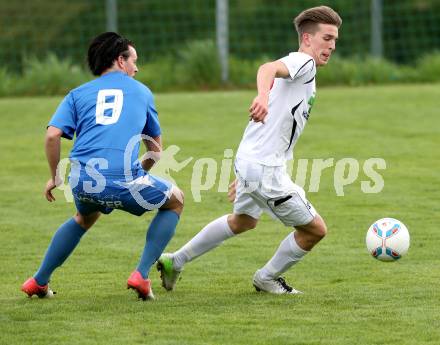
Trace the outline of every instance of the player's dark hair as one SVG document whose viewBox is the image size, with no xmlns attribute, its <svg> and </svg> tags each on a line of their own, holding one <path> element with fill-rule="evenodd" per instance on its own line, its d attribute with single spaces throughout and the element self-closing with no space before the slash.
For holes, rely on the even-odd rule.
<svg viewBox="0 0 440 345">
<path fill-rule="evenodd" d="M 342 24 L 342 20 L 338 13 L 331 8 L 327 6 L 318 6 L 303 11 L 294 19 L 293 23 L 301 41 L 302 35 L 304 33 L 309 33 L 313 34 L 317 32 L 318 28 L 318 24 L 329 24 L 334 25 L 339 28 Z"/>
<path fill-rule="evenodd" d="M 114 32 L 105 32 L 95 37 L 89 45 L 87 59 L 88 65 L 93 75 L 98 76 L 113 65 L 114 61 L 121 55 L 126 61 L 129 56 L 129 46 L 134 47 L 134 44 L 129 40 Z"/>
</svg>

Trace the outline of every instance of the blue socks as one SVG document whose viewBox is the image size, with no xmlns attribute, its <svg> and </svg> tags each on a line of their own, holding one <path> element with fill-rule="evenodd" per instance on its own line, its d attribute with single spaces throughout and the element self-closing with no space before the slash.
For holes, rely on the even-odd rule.
<svg viewBox="0 0 440 345">
<path fill-rule="evenodd" d="M 46 285 L 49 281 L 51 275 L 55 269 L 63 264 L 79 243 L 81 238 L 87 231 L 74 221 L 73 217 L 59 227 L 54 235 L 39 269 L 34 277 L 39 285 Z M 167 210 L 159 210 L 150 225 L 146 237 L 146 242 L 140 262 L 137 268 L 145 280 L 147 278 L 151 267 L 160 256 L 174 234 L 176 226 L 179 220 L 179 215 L 173 211 Z"/>
<path fill-rule="evenodd" d="M 74 218 L 71 218 L 59 227 L 59 228 L 54 235 L 46 253 L 43 262 L 34 277 L 39 285 L 46 285 L 49 281 L 52 272 L 64 262 L 72 252 L 79 242 L 81 238 L 87 231 L 75 222 Z"/>
<path fill-rule="evenodd" d="M 153 219 L 149 227 L 146 237 L 146 242 L 140 262 L 137 269 L 141 274 L 144 279 L 147 278 L 151 267 L 158 259 L 173 236 L 174 235 L 176 226 L 179 220 L 179 216 L 176 212 L 169 210 L 159 210 L 155 217 Z"/>
</svg>

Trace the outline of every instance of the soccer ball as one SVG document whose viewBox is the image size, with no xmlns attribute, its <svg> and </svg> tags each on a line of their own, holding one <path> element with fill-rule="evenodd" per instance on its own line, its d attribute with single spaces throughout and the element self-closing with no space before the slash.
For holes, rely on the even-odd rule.
<svg viewBox="0 0 440 345">
<path fill-rule="evenodd" d="M 408 250 L 410 242 L 410 238 L 408 230 L 404 224 L 397 220 L 392 218 L 384 218 L 378 220 L 371 225 L 367 232 L 366 239 L 366 245 L 369 252 L 373 257 L 381 261 L 396 261 L 406 254 Z"/>
</svg>

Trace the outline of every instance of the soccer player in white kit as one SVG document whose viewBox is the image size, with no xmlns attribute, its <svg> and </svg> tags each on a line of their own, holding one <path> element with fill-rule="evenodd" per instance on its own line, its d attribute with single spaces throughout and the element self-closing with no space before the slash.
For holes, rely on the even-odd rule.
<svg viewBox="0 0 440 345">
<path fill-rule="evenodd" d="M 305 256 L 328 232 L 323 220 L 306 198 L 304 190 L 299 186 L 293 183 L 286 171 L 286 161 L 292 159 L 294 146 L 303 131 L 308 120 L 315 96 L 315 81 L 316 67 L 326 65 L 335 48 L 338 37 L 338 29 L 342 23 L 340 16 L 329 7 L 321 6 L 305 10 L 295 18 L 294 23 L 299 36 L 299 50 L 279 60 L 261 65 L 257 75 L 257 94 L 250 107 L 250 121 L 245 131 L 236 156 L 235 166 L 236 182 L 232 185 L 230 194 L 235 196 L 233 214 L 223 216 L 210 223 L 180 249 L 173 253 L 163 254 L 158 261 L 157 266 L 161 273 L 162 284 L 168 291 L 173 289 L 184 264 L 220 245 L 224 240 L 256 227 L 259 217 L 264 211 L 294 230 L 282 242 L 272 258 L 261 269 L 257 270 L 253 278 L 253 284 L 257 290 L 277 294 L 296 294 L 300 292 L 288 285 L 281 275 Z"/>
</svg>

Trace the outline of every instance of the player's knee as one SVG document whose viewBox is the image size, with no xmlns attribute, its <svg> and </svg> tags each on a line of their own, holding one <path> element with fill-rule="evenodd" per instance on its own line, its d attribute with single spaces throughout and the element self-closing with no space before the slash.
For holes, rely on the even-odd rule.
<svg viewBox="0 0 440 345">
<path fill-rule="evenodd" d="M 182 190 L 178 189 L 179 196 L 181 200 L 182 208 L 184 204 L 184 196 L 185 198 L 184 193 Z"/>
<path fill-rule="evenodd" d="M 310 223 L 305 226 L 302 227 L 303 229 L 314 237 L 319 241 L 324 238 L 327 234 L 327 228 L 325 223 L 321 216 L 318 213 Z"/>
<path fill-rule="evenodd" d="M 313 232 L 319 239 L 323 239 L 327 234 L 328 230 L 326 225 L 324 221 L 321 217 L 318 216 L 317 221 L 315 225 L 315 228 Z"/>
<path fill-rule="evenodd" d="M 238 234 L 255 228 L 257 224 L 257 220 L 249 216 L 237 215 L 233 214 L 228 217 L 228 224 L 232 231 L 236 234 Z"/>
<path fill-rule="evenodd" d="M 313 221 L 306 225 L 298 226 L 297 225 L 296 229 L 304 232 L 308 235 L 305 236 L 308 237 L 312 242 L 316 243 L 318 242 L 326 236 L 327 232 L 327 228 L 325 223 L 322 218 L 318 215 L 313 219 Z"/>
<path fill-rule="evenodd" d="M 85 216 L 79 213 L 77 213 L 74 217 L 75 222 L 79 225 L 84 229 L 86 230 L 90 229 L 99 217 L 100 213 L 98 212 L 92 214 L 91 215 Z"/>
<path fill-rule="evenodd" d="M 327 234 L 328 231 L 326 226 L 324 222 L 321 222 L 323 223 L 319 225 L 316 230 L 316 234 L 320 239 L 324 238 Z"/>
<path fill-rule="evenodd" d="M 241 230 L 245 230 L 245 231 L 254 229 L 256 227 L 256 223 L 254 222 L 244 222 L 246 223 L 242 223 L 239 227 Z"/>
<path fill-rule="evenodd" d="M 173 211 L 180 215 L 183 211 L 184 205 L 184 193 L 178 187 L 174 187 L 170 198 L 168 201 L 161 209 L 168 209 Z"/>
<path fill-rule="evenodd" d="M 175 201 L 176 207 L 177 207 L 182 211 L 183 211 L 184 203 L 184 195 L 183 191 L 176 187 L 175 189 L 175 193 L 176 203 Z"/>
</svg>

